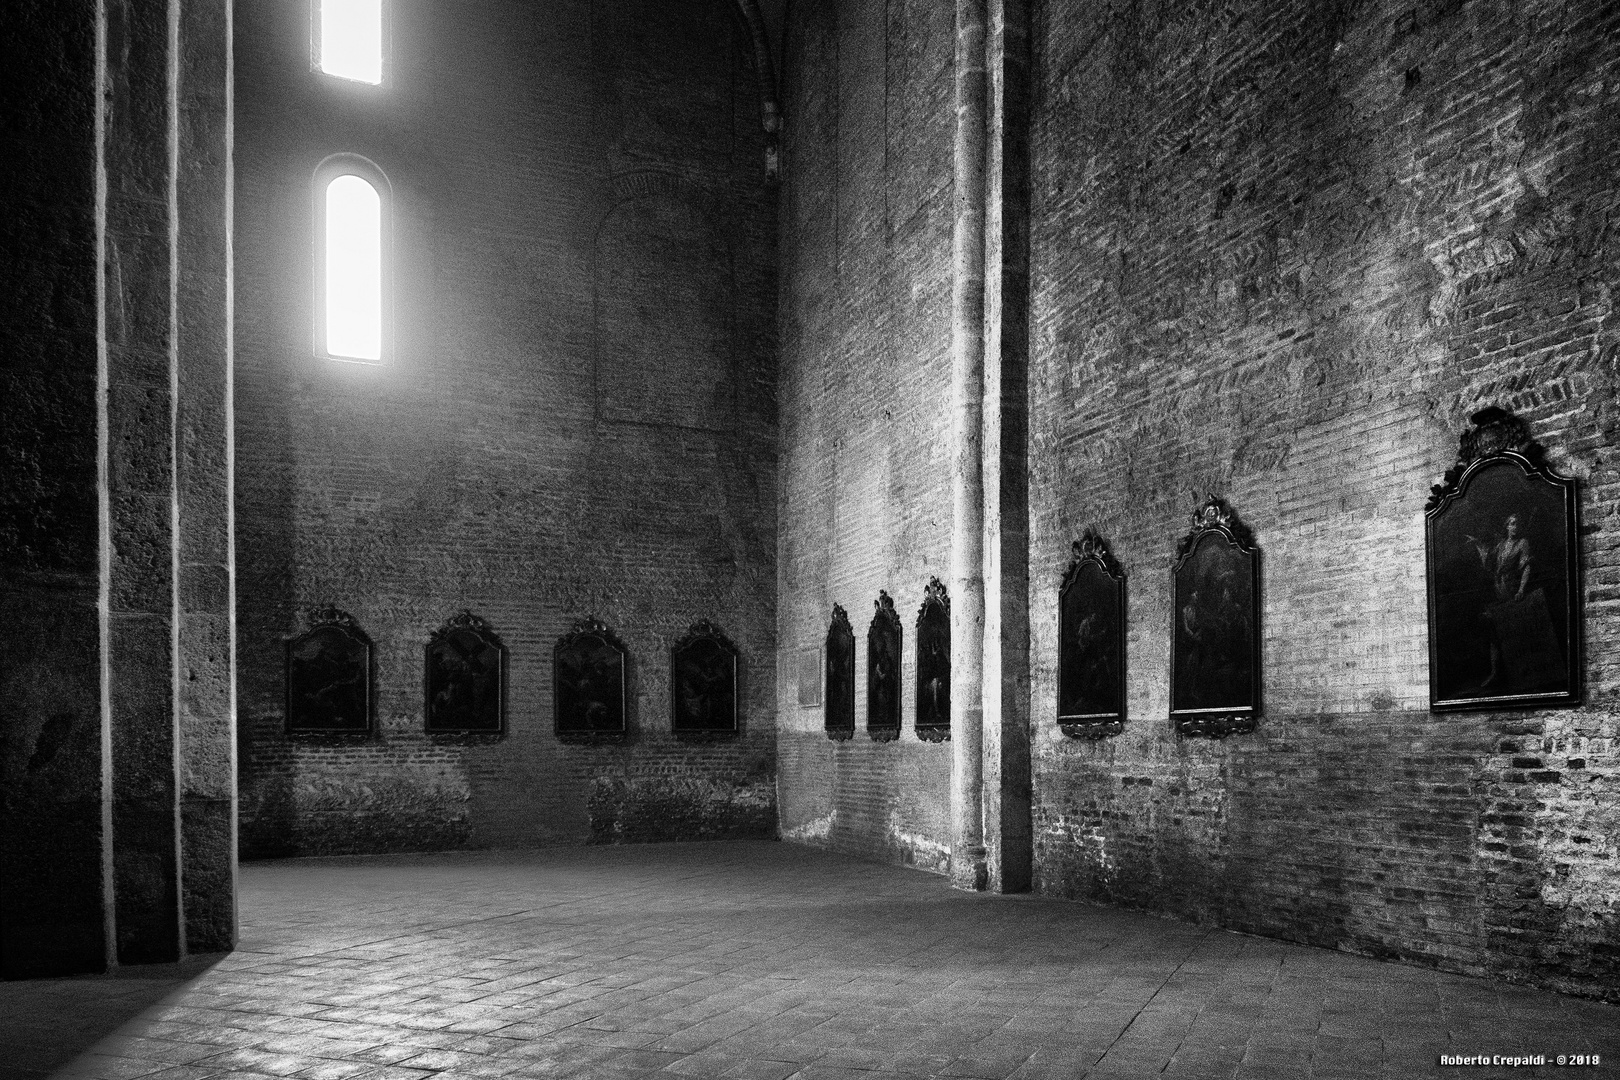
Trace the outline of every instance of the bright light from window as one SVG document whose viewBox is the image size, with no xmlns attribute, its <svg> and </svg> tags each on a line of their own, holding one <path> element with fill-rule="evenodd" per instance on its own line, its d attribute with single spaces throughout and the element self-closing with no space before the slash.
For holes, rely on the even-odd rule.
<svg viewBox="0 0 1620 1080">
<path fill-rule="evenodd" d="M 324 73 L 377 85 L 382 82 L 382 0 L 320 0 L 320 66 Z"/>
<path fill-rule="evenodd" d="M 325 341 L 327 355 L 376 362 L 382 360 L 382 269 L 381 198 L 373 185 L 355 174 L 338 175 L 327 186 L 325 196 Z"/>
</svg>

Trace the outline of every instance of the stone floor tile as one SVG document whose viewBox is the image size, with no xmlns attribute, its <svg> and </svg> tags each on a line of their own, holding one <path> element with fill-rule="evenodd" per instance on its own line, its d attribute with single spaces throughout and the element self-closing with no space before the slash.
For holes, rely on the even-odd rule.
<svg viewBox="0 0 1620 1080">
<path fill-rule="evenodd" d="M 0 1080 L 47 1080 L 52 1072 L 92 1080 L 206 1080 L 211 1069 L 298 1080 L 513 1080 L 732 1077 L 742 1080 L 898 1080 L 950 1073 L 1036 1080 L 1164 1075 L 1184 1078 L 1298 1075 L 1304 1080 L 1361 1080 L 1434 1075 L 1442 1049 L 1599 1051 L 1620 1063 L 1620 1010 L 1592 1002 L 1179 924 L 1130 912 L 1050 900 L 953 893 L 935 876 L 781 844 L 743 843 L 292 861 L 242 867 L 242 947 L 174 977 L 54 980 L 0 985 L 0 1045 L 19 1047 L 0 1063 Z M 1579 1076 L 1618 1075 L 1606 1067 Z"/>
</svg>

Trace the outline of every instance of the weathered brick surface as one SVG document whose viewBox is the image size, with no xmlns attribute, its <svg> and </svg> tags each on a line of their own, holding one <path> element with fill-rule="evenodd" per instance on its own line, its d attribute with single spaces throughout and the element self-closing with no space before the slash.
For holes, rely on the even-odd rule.
<svg viewBox="0 0 1620 1080">
<path fill-rule="evenodd" d="M 894 858 L 943 872 L 948 862 L 950 745 L 921 743 L 914 734 L 915 617 L 930 576 L 948 577 L 951 518 L 948 441 L 953 25 L 949 5 L 862 3 L 794 6 L 786 30 L 784 183 L 780 503 L 778 739 L 781 829 L 784 838 Z M 825 739 L 821 708 L 799 707 L 792 672 L 797 653 L 822 644 L 835 602 L 847 608 L 856 633 L 856 737 L 843 744 Z M 876 743 L 866 737 L 865 633 L 880 588 L 894 596 L 903 622 L 902 735 L 896 742 Z"/>
<path fill-rule="evenodd" d="M 1616 340 L 1612 314 L 1620 245 L 1612 223 L 1620 191 L 1620 12 L 1596 2 L 1541 9 L 1494 2 L 1103 5 L 1047 0 L 1036 13 L 1031 411 L 1031 606 L 1037 887 L 1049 893 L 1109 900 L 1316 944 L 1613 997 L 1620 982 L 1620 595 L 1616 589 Z M 1582 479 L 1587 704 L 1571 711 L 1429 715 L 1422 508 L 1472 410 L 1495 402 L 1525 415 L 1561 470 Z M 1177 739 L 1168 723 L 1169 561 L 1198 498 L 1219 492 L 1254 528 L 1263 551 L 1265 716 L 1257 733 L 1216 742 Z M 1056 596 L 1071 540 L 1096 524 L 1129 570 L 1129 719 L 1124 736 L 1093 744 L 1066 740 L 1055 727 Z"/>
<path fill-rule="evenodd" d="M 307 23 L 300 4 L 238 7 L 237 481 L 244 855 L 772 834 L 774 826 L 775 443 L 774 200 L 764 177 L 759 100 L 746 30 L 723 0 L 688 5 L 575 1 L 550 5 L 394 3 L 392 83 L 382 90 L 336 83 L 308 71 Z M 310 355 L 310 177 L 318 162 L 338 150 L 360 153 L 380 164 L 393 185 L 398 355 L 379 368 L 316 361 Z M 359 746 L 290 742 L 282 733 L 282 643 L 320 603 L 349 609 L 376 642 L 377 739 Z M 510 648 L 508 737 L 477 745 L 433 744 L 422 731 L 422 648 L 433 628 L 465 607 L 487 619 Z M 564 747 L 552 737 L 552 645 L 583 615 L 603 617 L 628 645 L 631 744 L 623 748 Z M 745 737 L 727 745 L 678 744 L 669 734 L 668 647 L 699 617 L 713 618 L 740 646 Z"/>
</svg>

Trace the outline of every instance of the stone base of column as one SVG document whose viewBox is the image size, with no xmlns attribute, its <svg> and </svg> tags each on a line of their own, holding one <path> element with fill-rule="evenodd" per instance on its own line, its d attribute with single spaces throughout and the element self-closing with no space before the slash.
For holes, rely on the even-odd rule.
<svg viewBox="0 0 1620 1080">
<path fill-rule="evenodd" d="M 953 851 L 951 863 L 951 884 L 953 888 L 965 891 L 986 891 L 988 882 L 987 850 L 981 846 Z"/>
</svg>

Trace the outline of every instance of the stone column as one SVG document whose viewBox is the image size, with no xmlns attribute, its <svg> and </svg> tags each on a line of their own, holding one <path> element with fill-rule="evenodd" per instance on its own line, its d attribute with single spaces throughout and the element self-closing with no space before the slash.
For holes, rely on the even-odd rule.
<svg viewBox="0 0 1620 1080">
<path fill-rule="evenodd" d="M 175 582 L 175 248 L 174 221 L 171 5 L 128 0 L 106 0 L 101 76 L 103 108 L 100 161 L 104 198 L 102 213 L 102 441 L 103 707 L 110 736 L 111 866 L 116 963 L 173 962 L 181 957 L 176 731 L 174 710 Z"/>
<path fill-rule="evenodd" d="M 230 0 L 106 0 L 101 79 L 104 105 L 99 154 L 105 196 L 101 220 L 104 491 L 101 522 L 104 610 L 102 653 L 105 721 L 110 748 L 110 869 L 115 960 L 121 964 L 160 962 L 232 947 L 235 934 L 233 559 L 231 489 L 231 55 Z"/>
<path fill-rule="evenodd" d="M 0 713 L 0 975 L 10 978 L 70 974 L 227 949 L 234 943 L 234 737 L 230 457 L 230 0 L 67 0 L 50 4 L 20 0 L 0 8 L 0 48 L 20 104 L 21 139 L 0 170 L 10 221 L 0 265 L 8 277 L 0 317 L 10 343 L 0 383 L 0 415 L 18 483 L 6 509 L 17 527 L 0 530 L 0 639 L 7 709 Z"/>
<path fill-rule="evenodd" d="M 986 523 L 984 669 L 985 838 L 990 888 L 1004 892 L 1025 891 L 1032 883 L 1029 665 L 1028 486 L 1029 228 L 1029 0 L 990 0 L 988 177 L 986 182 L 984 475 Z"/>
<path fill-rule="evenodd" d="M 955 72 L 954 207 L 952 267 L 952 480 L 953 526 L 951 554 L 952 710 L 952 884 L 959 889 L 983 889 L 986 884 L 982 783 L 985 611 L 983 438 L 987 77 L 985 58 L 988 0 L 956 0 Z"/>
<path fill-rule="evenodd" d="M 0 421 L 7 473 L 0 483 L 0 701 L 0 926 L 0 978 L 26 978 L 101 970 L 107 963 L 103 851 L 104 762 L 100 651 L 98 471 L 98 4 L 92 0 L 12 0 L 0 6 L 0 57 L 9 89 L 6 152 L 0 155 L 0 203 L 5 209 L 0 263 Z"/>
<path fill-rule="evenodd" d="M 232 0 L 184 0 L 178 18 L 174 112 L 177 118 L 175 187 L 176 279 L 176 515 L 177 632 L 174 658 L 180 775 L 180 838 L 184 949 L 189 954 L 231 949 L 235 941 L 236 791 L 233 488 L 232 281 Z"/>
</svg>

